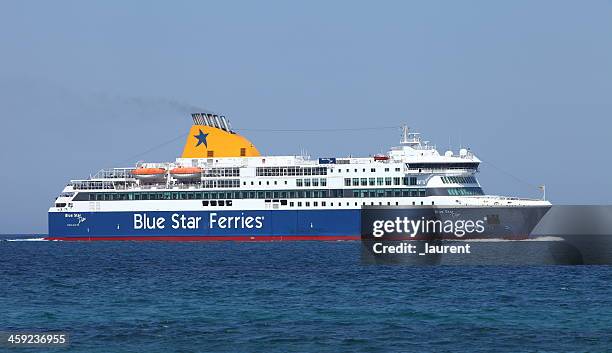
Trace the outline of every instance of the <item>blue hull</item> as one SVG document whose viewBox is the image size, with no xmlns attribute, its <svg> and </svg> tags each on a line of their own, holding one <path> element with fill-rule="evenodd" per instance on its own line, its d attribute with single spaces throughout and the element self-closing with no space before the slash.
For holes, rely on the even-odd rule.
<svg viewBox="0 0 612 353">
<path fill-rule="evenodd" d="M 422 219 L 431 219 L 443 221 L 453 221 L 457 219 L 472 220 L 482 220 L 482 232 L 462 235 L 463 239 L 484 238 L 526 239 L 550 207 L 451 207 L 447 208 L 429 207 L 405 208 L 401 207 L 345 210 L 266 210 L 244 211 L 162 211 L 140 212 L 77 212 L 49 213 L 49 239 L 66 240 L 244 240 L 270 241 L 275 240 L 357 240 L 364 236 L 369 240 L 372 236 L 374 220 L 386 220 L 391 221 L 401 217 L 408 217 L 414 220 Z M 425 238 L 430 238 L 433 234 L 421 234 Z"/>
<path fill-rule="evenodd" d="M 360 239 L 360 210 L 258 210 L 256 211 L 162 211 L 140 212 L 79 212 L 49 213 L 49 239 L 74 240 L 233 240 L 309 240 Z"/>
</svg>

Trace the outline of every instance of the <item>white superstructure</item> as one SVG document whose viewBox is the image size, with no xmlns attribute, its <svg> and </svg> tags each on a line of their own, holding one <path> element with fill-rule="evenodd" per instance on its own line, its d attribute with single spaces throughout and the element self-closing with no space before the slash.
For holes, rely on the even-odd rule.
<svg viewBox="0 0 612 353">
<path fill-rule="evenodd" d="M 140 163 L 134 168 L 118 168 L 101 171 L 89 179 L 70 181 L 49 212 L 163 211 L 237 210 L 296 209 L 359 209 L 364 206 L 517 206 L 551 205 L 548 201 L 485 195 L 477 178 L 479 159 L 467 149 L 441 154 L 434 147 L 423 141 L 418 133 L 412 133 L 404 126 L 400 145 L 390 149 L 386 155 L 367 157 L 327 158 L 312 159 L 302 156 L 279 156 L 188 158 L 177 158 L 174 162 L 160 163 Z M 187 178 L 170 173 L 177 168 L 192 168 L 200 171 Z M 147 178 L 133 174 L 138 169 L 160 169 L 159 175 L 148 174 Z"/>
</svg>

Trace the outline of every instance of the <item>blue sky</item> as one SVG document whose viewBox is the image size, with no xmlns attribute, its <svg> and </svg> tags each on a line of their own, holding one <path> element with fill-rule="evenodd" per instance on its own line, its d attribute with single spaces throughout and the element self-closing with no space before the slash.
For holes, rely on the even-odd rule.
<svg viewBox="0 0 612 353">
<path fill-rule="evenodd" d="M 367 1 L 242 2 L 228 1 L 97 1 L 3 1 L 0 6 L 0 160 L 5 169 L 1 175 L 5 208 L 0 215 L 0 233 L 46 231 L 46 210 L 68 179 L 88 176 L 105 167 L 130 165 L 140 159 L 155 161 L 173 160 L 181 151 L 183 140 L 171 143 L 144 155 L 137 155 L 188 130 L 191 123 L 188 113 L 199 108 L 227 114 L 236 128 L 328 128 L 410 125 L 442 149 L 468 145 L 485 163 L 479 177 L 488 193 L 538 197 L 535 185 L 546 183 L 549 197 L 555 203 L 610 203 L 612 196 L 610 156 L 612 121 L 612 1 Z M 283 134 L 253 131 L 246 135 L 266 154 L 294 154 L 305 148 L 312 156 L 371 155 L 397 143 L 400 131 L 382 130 L 361 132 Z"/>
</svg>

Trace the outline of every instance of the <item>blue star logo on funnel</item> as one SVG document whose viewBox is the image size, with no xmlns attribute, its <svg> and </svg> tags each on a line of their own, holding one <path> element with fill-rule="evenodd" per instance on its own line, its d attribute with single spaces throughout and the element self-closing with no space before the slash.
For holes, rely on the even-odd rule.
<svg viewBox="0 0 612 353">
<path fill-rule="evenodd" d="M 207 141 L 206 139 L 209 134 L 205 134 L 200 128 L 198 135 L 194 135 L 194 137 L 198 140 L 196 146 L 197 148 L 200 144 L 204 144 L 207 148 Z"/>
</svg>

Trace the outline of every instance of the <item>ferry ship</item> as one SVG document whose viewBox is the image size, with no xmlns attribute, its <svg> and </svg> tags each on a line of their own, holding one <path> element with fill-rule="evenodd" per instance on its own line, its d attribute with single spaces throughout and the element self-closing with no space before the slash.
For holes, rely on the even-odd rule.
<svg viewBox="0 0 612 353">
<path fill-rule="evenodd" d="M 312 159 L 306 156 L 263 156 L 251 142 L 232 129 L 226 116 L 196 112 L 181 157 L 172 162 L 160 163 L 137 163 L 134 167 L 106 169 L 87 179 L 71 180 L 64 188 L 48 212 L 48 240 L 162 240 L 185 241 L 206 240 L 267 241 L 306 240 L 359 240 L 363 232 L 364 211 L 375 210 L 417 217 L 428 215 L 441 219 L 456 219 L 460 217 L 481 217 L 485 221 L 485 231 L 475 237 L 528 238 L 531 231 L 552 205 L 544 200 L 486 195 L 477 178 L 480 160 L 468 149 L 440 154 L 436 148 L 404 126 L 399 146 L 393 147 L 385 154 L 362 157 L 328 157 Z"/>
</svg>

